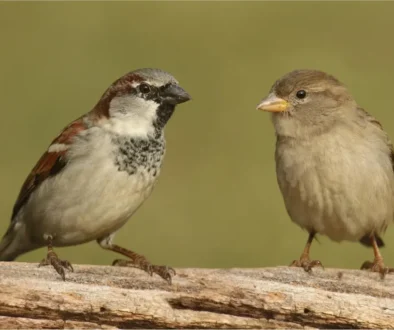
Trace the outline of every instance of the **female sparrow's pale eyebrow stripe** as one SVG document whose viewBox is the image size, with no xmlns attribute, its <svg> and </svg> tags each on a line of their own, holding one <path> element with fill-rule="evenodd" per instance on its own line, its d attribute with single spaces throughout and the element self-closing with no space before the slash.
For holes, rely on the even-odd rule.
<svg viewBox="0 0 394 330">
<path fill-rule="evenodd" d="M 322 263 L 317 260 L 309 260 L 309 249 L 316 234 L 323 234 L 336 241 L 358 241 L 373 248 L 375 258 L 373 262 L 365 262 L 361 268 L 379 272 L 382 276 L 394 270 L 385 266 L 378 247 L 385 246 L 380 236 L 394 219 L 394 181 L 393 162 L 394 158 L 393 145 L 377 120 L 359 106 L 344 85 L 334 77 L 324 72 L 313 70 L 296 70 L 285 75 L 272 86 L 269 96 L 261 101 L 257 108 L 261 110 L 271 112 L 277 139 L 275 156 L 277 179 L 288 213 L 293 221 L 309 232 L 308 240 L 300 259 L 294 261 L 291 265 L 302 267 L 307 271 Z"/>
<path fill-rule="evenodd" d="M 165 151 L 164 127 L 172 115 L 177 105 L 190 100 L 189 94 L 181 88 L 173 76 L 159 69 L 141 69 L 129 73 L 120 78 L 109 87 L 92 110 L 70 124 L 54 139 L 48 149 L 39 160 L 25 181 L 13 209 L 11 223 L 0 244 L 0 260 L 10 261 L 22 254 L 43 246 L 49 247 L 46 258 L 41 261 L 40 265 L 52 265 L 65 280 L 65 269 L 74 270 L 68 261 L 59 259 L 53 249 L 54 246 L 70 246 L 96 240 L 102 248 L 117 252 L 131 259 L 128 260 L 115 260 L 114 264 L 141 268 L 151 274 L 156 273 L 170 283 L 175 271 L 170 267 L 153 265 L 143 256 L 112 243 L 116 231 L 121 228 L 149 196 L 158 178 Z"/>
</svg>

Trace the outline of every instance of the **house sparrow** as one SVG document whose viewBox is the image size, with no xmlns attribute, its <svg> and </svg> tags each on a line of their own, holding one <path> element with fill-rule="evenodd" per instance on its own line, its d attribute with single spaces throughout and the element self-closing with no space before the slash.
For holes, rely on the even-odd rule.
<svg viewBox="0 0 394 330">
<path fill-rule="evenodd" d="M 170 283 L 174 269 L 164 266 L 151 265 L 145 257 L 112 243 L 116 231 L 120 229 L 150 195 L 158 177 L 166 148 L 163 129 L 175 110 L 176 105 L 190 100 L 189 94 L 179 86 L 177 81 L 172 75 L 158 69 L 140 69 L 123 75 L 109 87 L 91 111 L 71 123 L 56 137 L 28 176 L 22 187 L 13 209 L 11 223 L 0 244 L 0 261 L 11 261 L 22 254 L 46 245 L 48 248 L 47 256 L 39 265 L 52 265 L 65 280 L 65 269 L 73 270 L 71 264 L 67 261 L 59 259 L 52 246 L 70 246 L 96 240 L 102 248 L 123 254 L 131 260 L 114 260 L 116 265 L 137 267 L 146 271 L 150 274 L 155 273 Z"/>
<path fill-rule="evenodd" d="M 392 144 L 378 121 L 359 106 L 344 85 L 331 75 L 316 70 L 296 70 L 285 75 L 272 86 L 268 96 L 258 104 L 257 109 L 271 112 L 277 138 L 275 155 L 277 179 L 288 213 L 293 221 L 309 232 L 309 238 L 300 259 L 293 262 L 292 265 L 302 267 L 308 272 L 313 267 L 322 264 L 317 260 L 310 260 L 309 255 L 310 246 L 316 234 L 323 234 L 335 241 L 358 241 L 374 250 L 374 262 L 364 262 L 361 269 L 369 269 L 383 275 L 394 270 L 385 266 L 379 248 L 384 245 L 380 235 L 394 219 L 394 179 L 393 164 L 394 156 Z"/>
</svg>

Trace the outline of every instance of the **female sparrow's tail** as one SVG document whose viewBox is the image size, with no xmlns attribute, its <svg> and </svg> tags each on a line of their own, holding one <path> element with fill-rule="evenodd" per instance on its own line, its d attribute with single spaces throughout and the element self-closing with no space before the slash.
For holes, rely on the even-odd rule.
<svg viewBox="0 0 394 330">
<path fill-rule="evenodd" d="M 372 247 L 371 236 L 372 235 L 366 235 L 360 239 L 360 243 L 365 246 L 370 247 Z M 380 237 L 376 234 L 374 234 L 378 247 L 383 247 L 385 246 L 384 242 L 381 237 Z"/>
</svg>

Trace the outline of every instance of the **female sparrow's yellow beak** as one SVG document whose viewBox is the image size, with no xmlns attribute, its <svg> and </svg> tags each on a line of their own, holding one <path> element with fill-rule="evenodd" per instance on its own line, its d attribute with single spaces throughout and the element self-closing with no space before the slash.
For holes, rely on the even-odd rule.
<svg viewBox="0 0 394 330">
<path fill-rule="evenodd" d="M 274 94 L 271 93 L 258 104 L 257 109 L 259 110 L 271 112 L 283 112 L 287 110 L 289 105 L 287 101 L 278 97 Z"/>
</svg>

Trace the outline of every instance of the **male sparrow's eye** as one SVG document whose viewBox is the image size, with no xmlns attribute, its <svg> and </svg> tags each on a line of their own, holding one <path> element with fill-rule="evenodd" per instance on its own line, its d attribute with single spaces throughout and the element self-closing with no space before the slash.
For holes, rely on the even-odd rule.
<svg viewBox="0 0 394 330">
<path fill-rule="evenodd" d="M 302 99 L 306 97 L 306 91 L 304 90 L 299 90 L 298 92 L 297 90 L 296 96 L 297 98 Z"/>
<path fill-rule="evenodd" d="M 141 93 L 146 94 L 147 94 L 151 91 L 151 87 L 147 84 L 143 83 L 139 85 L 139 89 Z"/>
</svg>

